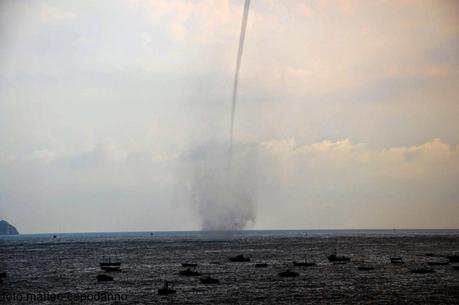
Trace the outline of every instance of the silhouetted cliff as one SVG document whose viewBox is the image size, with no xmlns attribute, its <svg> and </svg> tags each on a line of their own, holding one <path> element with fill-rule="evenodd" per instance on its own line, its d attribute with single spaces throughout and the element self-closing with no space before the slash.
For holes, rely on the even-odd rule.
<svg viewBox="0 0 459 305">
<path fill-rule="evenodd" d="M 15 227 L 11 225 L 7 222 L 3 220 L 1 220 L 0 223 L 0 235 L 18 235 L 19 233 Z"/>
</svg>

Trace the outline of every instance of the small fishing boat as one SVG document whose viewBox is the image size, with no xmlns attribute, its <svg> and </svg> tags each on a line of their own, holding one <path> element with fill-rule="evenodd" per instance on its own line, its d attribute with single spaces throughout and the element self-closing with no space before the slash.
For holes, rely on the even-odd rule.
<svg viewBox="0 0 459 305">
<path fill-rule="evenodd" d="M 403 257 L 397 256 L 393 256 L 395 257 L 390 257 L 391 263 L 394 264 L 403 264 L 405 263 L 402 258 Z"/>
<path fill-rule="evenodd" d="M 236 256 L 227 258 L 232 262 L 249 262 L 250 260 L 251 259 L 243 256 L 245 255 L 238 255 Z"/>
<path fill-rule="evenodd" d="M 302 267 L 315 266 L 316 264 L 317 263 L 310 261 L 306 261 L 307 260 L 303 261 L 293 261 L 293 265 L 296 266 Z"/>
<path fill-rule="evenodd" d="M 98 274 L 97 276 L 97 280 L 100 281 L 113 281 L 113 277 L 109 276 L 105 274 Z"/>
<path fill-rule="evenodd" d="M 158 295 L 167 295 L 176 293 L 176 290 L 173 289 L 173 283 L 169 281 L 164 281 L 163 287 L 158 289 Z"/>
<path fill-rule="evenodd" d="M 256 263 L 255 266 L 255 268 L 263 268 L 268 266 L 268 264 L 266 263 Z"/>
<path fill-rule="evenodd" d="M 413 273 L 420 274 L 425 274 L 432 273 L 436 272 L 432 269 L 427 267 L 418 267 L 420 268 L 416 268 L 409 270 Z"/>
<path fill-rule="evenodd" d="M 441 265 L 448 265 L 449 263 L 449 261 L 428 261 L 427 264 L 432 266 Z"/>
<path fill-rule="evenodd" d="M 289 270 L 291 269 L 286 269 L 288 270 L 279 273 L 277 274 L 281 277 L 295 277 L 299 276 L 299 273 Z"/>
<path fill-rule="evenodd" d="M 347 263 L 347 261 L 333 261 L 332 264 L 334 265 L 338 265 L 342 264 L 343 265 Z"/>
<path fill-rule="evenodd" d="M 181 263 L 181 266 L 184 267 L 197 267 L 197 264 L 195 263 Z"/>
<path fill-rule="evenodd" d="M 447 255 L 446 257 L 448 258 L 450 262 L 459 262 L 459 254 L 455 254 L 457 255 Z"/>
<path fill-rule="evenodd" d="M 357 269 L 361 271 L 368 271 L 376 269 L 374 268 L 376 267 L 365 265 L 361 265 L 360 267 L 359 265 Z"/>
<path fill-rule="evenodd" d="M 187 270 L 183 270 L 179 272 L 180 275 L 185 276 L 199 276 L 200 274 L 200 273 L 194 270 L 192 270 L 189 268 L 185 269 Z"/>
<path fill-rule="evenodd" d="M 337 253 L 336 248 L 333 253 L 328 256 L 327 255 L 327 259 L 331 262 L 346 262 L 352 260 L 348 257 L 344 256 L 338 256 Z"/>
<path fill-rule="evenodd" d="M 211 276 L 206 276 L 208 277 L 201 278 L 200 280 L 202 284 L 218 284 L 221 282 L 218 279 L 210 277 Z"/>
<path fill-rule="evenodd" d="M 121 262 L 116 261 L 112 261 L 110 257 L 106 258 L 103 258 L 103 260 L 104 261 L 100 262 L 100 268 L 103 270 L 108 272 L 119 271 L 121 270 Z"/>
</svg>

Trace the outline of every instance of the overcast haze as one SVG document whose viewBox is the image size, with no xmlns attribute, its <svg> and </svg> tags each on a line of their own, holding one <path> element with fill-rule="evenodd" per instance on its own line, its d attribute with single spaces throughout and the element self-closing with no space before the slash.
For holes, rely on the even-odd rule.
<svg viewBox="0 0 459 305">
<path fill-rule="evenodd" d="M 0 1 L 0 217 L 14 224 L 22 233 L 47 232 L 186 230 L 201 228 L 202 223 L 195 203 L 189 169 L 194 161 L 190 156 L 206 147 L 218 147 L 228 141 L 232 85 L 244 1 L 139 1 Z M 249 154 L 256 173 L 256 181 L 253 185 L 254 209 L 247 228 L 273 229 L 358 228 L 459 228 L 459 1 L 270 1 L 254 0 L 251 4 L 239 82 L 239 91 L 234 130 L 238 151 Z"/>
</svg>

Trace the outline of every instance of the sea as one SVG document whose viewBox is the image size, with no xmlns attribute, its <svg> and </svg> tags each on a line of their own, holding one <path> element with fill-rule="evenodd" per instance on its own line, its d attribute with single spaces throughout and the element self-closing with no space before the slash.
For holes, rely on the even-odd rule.
<svg viewBox="0 0 459 305">
<path fill-rule="evenodd" d="M 0 274 L 5 271 L 6 277 L 0 279 L 0 304 L 44 304 L 85 304 L 89 305 L 108 304 L 301 304 L 459 304 L 459 271 L 454 263 L 448 263 L 447 255 L 459 254 L 459 230 L 246 230 L 226 232 L 138 232 L 50 234 L 36 234 L 0 237 Z M 121 272 L 103 272 L 98 264 L 106 257 L 121 262 Z M 180 263 L 196 263 L 199 276 L 183 276 L 178 273 L 185 269 Z M 331 263 L 326 257 L 335 251 L 338 255 L 350 257 L 350 261 L 344 264 Z M 158 290 L 168 280 L 175 293 L 168 295 L 158 295 Z M 305 267 L 294 266 L 292 261 L 313 261 L 317 265 Z M 220 284 L 202 284 L 200 279 L 207 276 L 218 279 Z M 231 262 L 229 258 L 238 254 L 251 259 L 247 262 Z M 297 277 L 282 277 L 278 274 L 287 270 L 297 272 Z M 112 276 L 113 281 L 97 281 L 99 273 Z M 420 268 L 434 269 L 431 273 L 420 274 L 411 272 Z M 390 257 L 400 256 L 404 264 L 391 264 Z M 265 268 L 256 268 L 255 263 L 267 263 Z M 358 270 L 362 266 L 371 266 L 372 270 Z M 443 265 L 429 265 L 429 262 L 446 263 Z"/>
</svg>

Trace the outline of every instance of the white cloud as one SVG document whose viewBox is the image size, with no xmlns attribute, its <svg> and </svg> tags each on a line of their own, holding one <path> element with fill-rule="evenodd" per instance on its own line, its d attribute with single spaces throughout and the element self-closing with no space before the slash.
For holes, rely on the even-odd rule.
<svg viewBox="0 0 459 305">
<path fill-rule="evenodd" d="M 335 141 L 326 141 L 302 145 L 295 144 L 294 139 L 273 141 L 260 144 L 265 154 L 265 176 L 269 182 L 262 193 L 261 202 L 271 202 L 271 204 L 260 206 L 257 225 L 264 227 L 278 224 L 278 219 L 267 216 L 277 213 L 282 220 L 290 219 L 290 227 L 390 227 L 440 227 L 455 228 L 459 223 L 459 207 L 456 184 L 459 179 L 459 146 L 450 145 L 437 139 L 416 146 L 381 149 L 372 149 L 363 144 L 353 144 L 349 140 Z"/>
<path fill-rule="evenodd" d="M 70 20 L 77 18 L 77 14 L 73 12 L 69 11 L 66 11 L 50 5 L 45 5 L 41 8 L 40 13 L 40 18 L 45 22 L 56 22 Z"/>
</svg>

